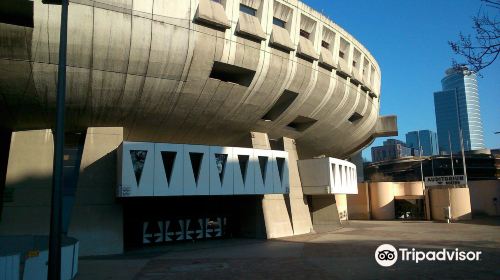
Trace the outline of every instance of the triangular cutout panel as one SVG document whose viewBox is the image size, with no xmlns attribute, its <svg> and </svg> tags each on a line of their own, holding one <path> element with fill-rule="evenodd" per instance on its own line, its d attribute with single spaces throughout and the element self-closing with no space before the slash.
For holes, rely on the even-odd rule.
<svg viewBox="0 0 500 280">
<path fill-rule="evenodd" d="M 276 160 L 278 169 L 278 173 L 280 178 L 280 182 L 283 183 L 283 175 L 285 163 L 285 158 L 277 157 L 276 156 Z"/>
<path fill-rule="evenodd" d="M 145 162 L 147 154 L 147 150 L 130 150 L 130 153 L 135 176 L 137 184 L 138 187 L 140 182 L 140 181 L 144 167 Z"/>
<path fill-rule="evenodd" d="M 192 169 L 196 184 L 197 186 L 202 162 L 203 157 L 203 153 L 193 152 L 189 152 Z"/>
<path fill-rule="evenodd" d="M 161 151 L 161 153 L 164 169 L 166 175 L 167 181 L 169 185 L 168 187 L 170 187 L 170 185 L 173 169 L 174 166 L 177 153 L 178 152 L 168 151 Z"/>
<path fill-rule="evenodd" d="M 241 173 L 243 181 L 244 184 L 246 181 L 246 177 L 248 165 L 249 159 L 249 155 L 238 155 L 238 159 Z"/>
<path fill-rule="evenodd" d="M 215 157 L 215 159 L 216 165 L 220 180 L 221 184 L 223 183 L 224 174 L 225 172 L 228 155 L 226 154 L 217 154 L 216 152 Z"/>
<path fill-rule="evenodd" d="M 266 172 L 267 168 L 268 158 L 267 156 L 258 156 L 259 164 L 261 172 L 262 179 L 265 184 L 266 181 Z"/>
</svg>

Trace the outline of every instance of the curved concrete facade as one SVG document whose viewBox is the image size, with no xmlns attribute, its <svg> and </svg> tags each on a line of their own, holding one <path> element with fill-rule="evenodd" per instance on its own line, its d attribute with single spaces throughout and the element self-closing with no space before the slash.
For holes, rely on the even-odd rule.
<svg viewBox="0 0 500 280">
<path fill-rule="evenodd" d="M 394 192 L 392 182 L 379 182 L 377 183 L 370 183 L 369 185 L 370 197 L 371 215 L 373 219 L 378 220 L 390 220 L 395 218 Z"/>
<path fill-rule="evenodd" d="M 369 144 L 376 136 L 394 132 L 395 121 L 379 118 L 379 104 L 381 73 L 376 60 L 357 40 L 329 19 L 300 2 L 292 0 L 227 0 L 220 3 L 204 0 L 113 0 L 71 0 L 69 7 L 66 114 L 67 129 L 107 126 L 124 126 L 124 140 L 226 145 L 237 145 L 252 131 L 268 133 L 270 138 L 287 137 L 296 139 L 301 155 L 309 156 L 322 154 L 342 158 Z M 0 23 L 0 126 L 12 130 L 52 128 L 55 104 L 58 56 L 60 7 L 34 0 L 32 10 L 32 26 Z M 297 97 L 275 119 L 265 121 L 264 117 L 285 92 L 293 92 Z M 239 12 L 240 3 L 255 9 L 255 16 Z M 233 81 L 223 81 L 228 73 L 238 73 L 242 74 Z M 284 22 L 283 28 L 273 24 L 273 17 Z M 310 38 L 300 36 L 301 30 Z"/>
<path fill-rule="evenodd" d="M 444 188 L 440 189 L 430 189 L 430 199 L 432 218 L 434 220 L 445 220 L 445 217 L 443 208 L 446 207 L 451 206 L 451 220 L 469 220 L 472 218 L 471 213 L 471 206 L 469 188 Z"/>
</svg>

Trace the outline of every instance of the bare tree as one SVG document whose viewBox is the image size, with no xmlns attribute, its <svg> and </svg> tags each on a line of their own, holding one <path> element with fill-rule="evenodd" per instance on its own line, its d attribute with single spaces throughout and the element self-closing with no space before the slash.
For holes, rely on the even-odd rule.
<svg viewBox="0 0 500 280">
<path fill-rule="evenodd" d="M 473 38 L 469 35 L 464 35 L 460 33 L 458 41 L 450 41 L 448 42 L 454 52 L 465 59 L 471 70 L 475 71 L 476 73 L 492 64 L 498 57 L 500 52 L 500 20 L 499 16 L 500 12 L 500 0 L 481 0 L 484 4 L 484 8 L 482 7 L 473 19 L 475 34 Z M 493 16 L 489 15 L 487 11 L 493 11 Z M 454 60 L 455 66 L 457 64 Z"/>
</svg>

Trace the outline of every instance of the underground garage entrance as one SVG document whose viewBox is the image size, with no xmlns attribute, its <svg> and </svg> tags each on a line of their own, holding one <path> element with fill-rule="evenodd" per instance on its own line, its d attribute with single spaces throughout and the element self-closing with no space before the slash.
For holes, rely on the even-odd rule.
<svg viewBox="0 0 500 280">
<path fill-rule="evenodd" d="M 237 237 L 242 238 L 265 238 L 266 234 L 262 210 L 262 195 L 248 195 L 246 196 L 189 196 L 179 197 L 129 198 L 121 200 L 124 211 L 123 222 L 124 248 L 127 250 L 145 247 L 163 245 L 200 240 L 220 239 Z"/>
</svg>

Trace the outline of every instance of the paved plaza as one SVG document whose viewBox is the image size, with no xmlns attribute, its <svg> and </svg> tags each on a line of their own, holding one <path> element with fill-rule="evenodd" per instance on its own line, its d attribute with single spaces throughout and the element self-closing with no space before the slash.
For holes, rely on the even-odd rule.
<svg viewBox="0 0 500 280">
<path fill-rule="evenodd" d="M 129 252 L 123 255 L 100 257 L 88 257 L 80 259 L 78 279 L 272 279 L 470 279 L 500 279 L 500 218 L 490 218 L 450 224 L 422 221 L 350 221 L 342 228 L 331 233 L 314 234 L 271 240 L 234 239 L 230 240 L 205 241 L 152 248 Z M 444 249 L 482 251 L 480 261 L 448 262 L 398 262 L 390 267 L 380 267 L 374 259 L 375 248 L 384 243 L 392 244 L 397 248 L 407 248 L 425 251 Z"/>
</svg>

